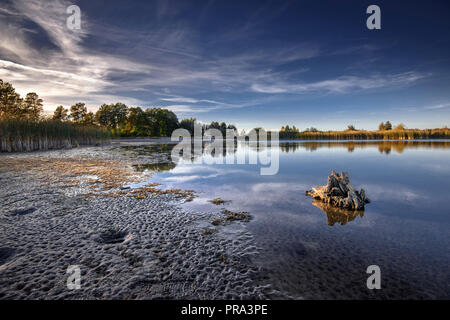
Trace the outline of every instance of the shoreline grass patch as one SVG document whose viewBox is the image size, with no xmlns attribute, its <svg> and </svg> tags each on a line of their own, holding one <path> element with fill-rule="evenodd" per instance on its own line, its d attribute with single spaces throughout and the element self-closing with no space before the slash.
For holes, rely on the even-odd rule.
<svg viewBox="0 0 450 320">
<path fill-rule="evenodd" d="M 32 121 L 21 119 L 8 118 L 0 120 L 0 152 L 18 152 L 69 148 L 81 146 L 106 144 L 110 142 L 110 135 L 108 131 L 100 127 L 53 120 Z"/>
</svg>

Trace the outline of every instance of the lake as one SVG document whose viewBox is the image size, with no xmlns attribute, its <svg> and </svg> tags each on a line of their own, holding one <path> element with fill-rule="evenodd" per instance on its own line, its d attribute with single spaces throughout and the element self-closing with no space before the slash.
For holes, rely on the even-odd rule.
<svg viewBox="0 0 450 320">
<path fill-rule="evenodd" d="M 292 141 L 279 144 L 279 172 L 274 175 L 260 175 L 260 166 L 247 164 L 209 164 L 212 155 L 198 155 L 190 160 L 136 167 L 140 170 L 156 170 L 151 182 L 162 182 L 162 188 L 180 188 L 198 190 L 198 197 L 182 206 L 187 210 L 206 212 L 221 210 L 209 201 L 217 197 L 230 201 L 220 206 L 230 210 L 249 212 L 253 218 L 245 227 L 253 234 L 260 251 L 255 263 L 261 267 L 267 281 L 276 289 L 293 298 L 318 299 L 394 299 L 423 299 L 450 298 L 449 280 L 450 206 L 450 143 L 446 141 L 333 141 Z M 364 188 L 371 201 L 362 212 L 351 212 L 329 208 L 305 195 L 305 191 L 314 186 L 325 185 L 331 170 L 348 172 L 352 183 L 357 189 Z M 267 151 L 253 143 L 240 142 L 224 152 L 229 156 L 252 155 Z M 381 290 L 368 290 L 366 282 L 369 275 L 366 271 L 369 265 L 378 265 L 381 271 Z M 157 150 L 146 148 L 147 152 L 161 152 Z M 174 146 L 166 145 L 162 149 L 169 150 Z M 224 155 L 215 154 L 216 159 Z"/>
</svg>

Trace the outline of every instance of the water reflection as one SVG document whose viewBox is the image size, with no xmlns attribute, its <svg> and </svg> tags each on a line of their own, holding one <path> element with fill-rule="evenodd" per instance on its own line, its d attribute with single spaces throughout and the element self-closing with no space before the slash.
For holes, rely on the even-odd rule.
<svg viewBox="0 0 450 320">
<path fill-rule="evenodd" d="M 393 151 L 401 155 L 406 149 L 446 149 L 450 148 L 450 141 L 442 140 L 380 140 L 368 141 L 298 141 L 280 142 L 279 147 L 281 152 L 286 153 L 295 153 L 303 150 L 312 152 L 321 149 L 328 149 L 345 148 L 348 152 L 352 153 L 356 150 L 362 150 L 368 148 L 377 148 L 379 153 L 388 155 Z M 180 154 L 185 159 L 195 162 L 206 153 L 215 158 L 222 156 L 237 154 L 238 148 L 258 152 L 262 152 L 271 147 L 271 143 L 262 143 L 255 141 L 239 141 L 224 140 L 222 151 L 214 149 L 210 151 L 210 142 L 203 142 L 200 150 L 195 151 L 194 144 L 191 145 L 191 156 Z M 124 152 L 129 152 L 137 156 L 142 156 L 158 154 L 161 155 L 166 155 L 168 161 L 163 162 L 172 162 L 171 153 L 176 144 L 154 144 L 156 145 L 134 146 L 121 146 L 120 149 Z M 173 168 L 164 169 L 161 167 L 154 167 L 159 171 L 169 170 Z M 150 164 L 146 169 L 153 170 Z M 144 166 L 136 167 L 137 171 Z"/>
<path fill-rule="evenodd" d="M 275 289 L 296 297 L 320 299 L 327 298 L 397 298 L 448 298 L 450 294 L 448 287 L 450 256 L 447 251 L 450 246 L 450 219 L 448 207 L 448 193 L 450 177 L 449 141 L 284 141 L 280 143 L 280 169 L 277 175 L 261 176 L 257 165 L 206 164 L 203 159 L 209 158 L 204 147 L 201 153 L 188 160 L 171 161 L 170 152 L 174 145 L 141 147 L 135 151 L 137 163 L 157 162 L 157 164 L 135 166 L 136 171 L 144 169 L 156 171 L 150 181 L 161 183 L 161 188 L 195 189 L 199 197 L 183 205 L 186 210 L 203 214 L 222 209 L 209 201 L 218 197 L 232 201 L 223 205 L 231 211 L 248 211 L 255 219 L 244 227 L 250 230 L 261 251 L 257 264 L 267 271 Z M 313 201 L 304 192 L 314 186 L 323 184 L 331 169 L 349 172 L 355 187 L 364 188 L 373 202 L 363 211 L 350 211 L 332 207 L 320 201 Z M 366 286 L 366 267 L 372 264 L 379 265 L 383 273 L 384 288 L 370 293 Z M 239 156 L 264 151 L 264 145 L 253 142 L 240 142 L 213 157 L 229 152 Z"/>
<path fill-rule="evenodd" d="M 423 141 L 415 140 L 384 140 L 368 141 L 323 141 L 281 142 L 280 147 L 282 152 L 295 152 L 300 148 L 310 151 L 315 151 L 321 148 L 326 148 L 330 149 L 339 147 L 340 148 L 346 148 L 349 152 L 353 152 L 357 149 L 372 148 L 376 147 L 380 153 L 390 154 L 392 150 L 400 154 L 406 149 L 416 149 L 420 148 L 431 149 L 446 149 L 450 148 L 450 141 L 438 140 L 421 140 Z"/>
<path fill-rule="evenodd" d="M 340 208 L 334 207 L 322 201 L 318 200 L 313 200 L 312 204 L 322 210 L 326 214 L 327 218 L 327 225 L 332 226 L 337 223 L 341 224 L 339 225 L 344 225 L 349 222 L 354 220 L 357 216 L 364 217 L 364 211 L 362 210 L 358 211 L 354 210 L 348 210 Z"/>
</svg>

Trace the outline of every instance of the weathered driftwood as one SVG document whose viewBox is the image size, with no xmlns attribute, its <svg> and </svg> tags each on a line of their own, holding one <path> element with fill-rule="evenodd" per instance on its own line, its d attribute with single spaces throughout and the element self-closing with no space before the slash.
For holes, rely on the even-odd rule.
<svg viewBox="0 0 450 320">
<path fill-rule="evenodd" d="M 321 200 L 326 203 L 336 207 L 358 210 L 363 210 L 365 204 L 370 202 L 368 198 L 366 197 L 364 189 L 357 191 L 350 183 L 349 177 L 347 173 L 343 172 L 339 175 L 333 170 L 328 178 L 328 183 L 324 186 L 319 186 L 311 189 L 313 190 L 306 191 L 306 195 L 311 196 L 317 200 Z"/>
</svg>

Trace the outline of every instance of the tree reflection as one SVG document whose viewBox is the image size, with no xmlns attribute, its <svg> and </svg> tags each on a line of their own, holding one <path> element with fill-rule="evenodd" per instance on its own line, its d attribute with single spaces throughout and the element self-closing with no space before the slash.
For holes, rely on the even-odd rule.
<svg viewBox="0 0 450 320">
<path fill-rule="evenodd" d="M 346 148 L 349 152 L 353 152 L 357 149 L 371 148 L 376 147 L 380 153 L 388 155 L 393 151 L 400 154 L 406 149 L 417 149 L 421 148 L 432 149 L 445 149 L 450 148 L 450 141 L 420 141 L 416 140 L 414 141 L 402 140 L 398 141 L 386 140 L 380 141 L 312 141 L 290 142 L 280 142 L 280 147 L 281 151 L 286 153 L 295 152 L 300 149 L 304 149 L 313 152 L 320 148 L 330 148 L 328 149 L 339 147 Z"/>
</svg>

